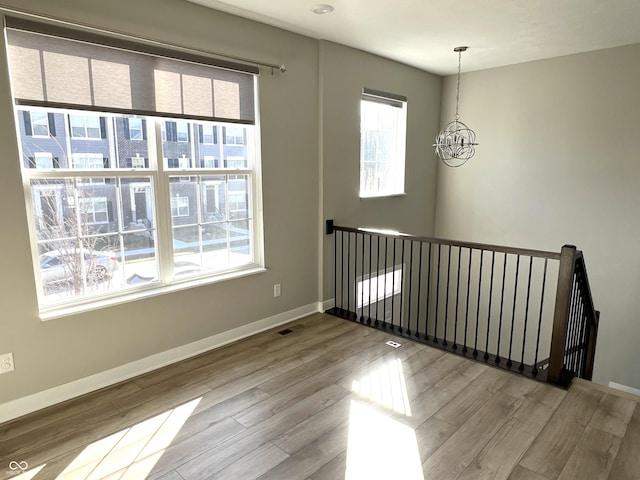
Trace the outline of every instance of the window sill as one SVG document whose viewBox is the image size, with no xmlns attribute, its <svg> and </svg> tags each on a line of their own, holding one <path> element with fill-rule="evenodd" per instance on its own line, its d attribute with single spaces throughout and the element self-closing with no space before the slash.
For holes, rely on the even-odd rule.
<svg viewBox="0 0 640 480">
<path fill-rule="evenodd" d="M 363 195 L 358 195 L 361 200 L 371 199 L 382 198 L 399 197 L 403 197 L 407 195 L 406 192 L 402 192 L 398 193 L 379 194 Z"/>
<path fill-rule="evenodd" d="M 79 304 L 51 307 L 45 307 L 40 309 L 40 318 L 43 322 L 87 312 L 144 299 L 188 289 L 221 282 L 226 280 L 244 277 L 265 272 L 267 268 L 256 266 L 240 270 L 238 270 L 219 275 L 214 278 L 199 278 L 191 280 L 186 280 L 174 283 L 170 285 L 160 285 L 129 293 L 107 298 L 103 298 Z"/>
</svg>

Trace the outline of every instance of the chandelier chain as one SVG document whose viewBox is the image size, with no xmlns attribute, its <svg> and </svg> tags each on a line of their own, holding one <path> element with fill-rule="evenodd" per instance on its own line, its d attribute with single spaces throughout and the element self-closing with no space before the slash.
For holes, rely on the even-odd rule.
<svg viewBox="0 0 640 480">
<path fill-rule="evenodd" d="M 459 96 L 460 88 L 461 66 L 461 56 L 462 50 L 459 50 L 458 53 L 459 58 L 458 59 L 457 85 L 456 90 L 456 108 L 454 118 L 456 120 L 460 119 L 459 118 Z"/>
</svg>

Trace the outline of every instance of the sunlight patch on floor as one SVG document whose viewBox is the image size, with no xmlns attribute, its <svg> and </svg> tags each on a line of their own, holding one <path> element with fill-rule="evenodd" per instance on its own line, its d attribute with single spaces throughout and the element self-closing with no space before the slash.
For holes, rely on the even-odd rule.
<svg viewBox="0 0 640 480">
<path fill-rule="evenodd" d="M 386 480 L 391 479 L 414 480 L 424 480 L 419 451 L 415 434 L 413 429 L 358 401 L 352 399 L 350 415 L 345 480 Z"/>
<path fill-rule="evenodd" d="M 55 480 L 138 480 L 146 478 L 194 410 L 202 397 L 196 399 L 90 444 L 70 464 Z"/>
<path fill-rule="evenodd" d="M 367 375 L 352 382 L 352 391 L 360 395 L 366 399 L 371 400 L 380 405 L 406 416 L 411 416 L 411 411 L 409 402 L 401 359 L 395 358 L 386 362 L 381 366 L 373 370 Z"/>
<path fill-rule="evenodd" d="M 25 471 L 22 473 L 9 477 L 13 480 L 30 480 L 34 478 L 46 465 L 46 464 L 41 465 L 41 466 Z"/>
</svg>

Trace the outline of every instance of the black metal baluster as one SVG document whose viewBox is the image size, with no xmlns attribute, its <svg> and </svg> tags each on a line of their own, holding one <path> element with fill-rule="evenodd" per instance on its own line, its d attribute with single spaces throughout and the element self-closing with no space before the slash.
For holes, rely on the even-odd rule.
<svg viewBox="0 0 640 480">
<path fill-rule="evenodd" d="M 538 362 L 539 346 L 541 331 L 541 327 L 543 315 L 543 311 L 545 291 L 548 262 L 549 259 L 545 258 L 541 291 L 541 297 L 539 315 L 539 319 L 537 333 L 536 345 L 534 363 L 532 371 L 533 376 L 535 376 L 539 373 L 537 367 Z"/>
<path fill-rule="evenodd" d="M 438 322 L 439 298 L 440 277 L 441 257 L 441 244 L 438 244 L 438 257 L 437 276 L 436 280 L 435 315 L 435 324 L 433 340 L 436 345 L 438 342 L 437 334 Z"/>
<path fill-rule="evenodd" d="M 415 335 L 418 339 L 420 336 L 419 328 L 420 312 L 420 304 L 421 288 L 422 266 L 423 243 L 421 240 L 419 243 L 420 247 L 419 252 L 419 257 L 418 280 L 418 286 L 417 288 L 418 292 L 418 296 L 416 318 L 416 326 Z"/>
<path fill-rule="evenodd" d="M 350 309 L 351 305 L 350 303 L 351 277 L 351 268 L 350 270 L 351 264 L 351 232 L 348 232 L 347 243 L 347 302 L 347 306 L 348 318 L 351 319 L 352 317 L 352 313 Z"/>
<path fill-rule="evenodd" d="M 387 284 L 388 260 L 387 262 L 388 256 L 388 237 L 385 236 L 385 244 L 384 267 L 384 274 L 383 279 L 384 277 L 383 298 L 383 315 L 382 326 L 386 329 L 386 308 L 387 288 Z"/>
<path fill-rule="evenodd" d="M 368 317 L 367 322 L 369 325 L 372 323 L 371 318 L 371 302 L 372 280 L 372 275 L 373 277 L 372 270 L 372 239 L 373 235 L 369 234 L 369 277 L 368 302 Z"/>
<path fill-rule="evenodd" d="M 338 232 L 334 230 L 333 233 L 333 307 L 336 313 L 338 312 Z"/>
<path fill-rule="evenodd" d="M 469 248 L 469 260 L 468 267 L 467 286 L 466 298 L 465 317 L 465 323 L 464 344 L 462 349 L 463 353 L 467 353 L 468 350 L 467 345 L 468 323 L 469 315 L 470 286 L 471 278 L 473 249 Z"/>
<path fill-rule="evenodd" d="M 392 266 L 392 275 L 391 280 L 392 278 L 391 301 L 391 330 L 394 331 L 395 326 L 393 321 L 395 313 L 395 276 L 396 256 L 396 252 L 397 248 L 396 243 L 397 238 L 394 237 L 393 242 Z"/>
<path fill-rule="evenodd" d="M 398 332 L 402 333 L 403 314 L 404 292 L 405 265 L 405 240 L 401 239 L 402 244 L 401 255 L 401 261 L 400 265 L 401 271 L 400 288 L 399 303 L 400 301 L 399 309 L 399 313 Z"/>
<path fill-rule="evenodd" d="M 344 282 L 345 284 L 344 271 L 345 260 L 344 245 L 345 240 L 344 237 L 344 231 L 341 231 L 341 288 L 340 287 L 341 294 L 341 298 L 340 304 L 341 306 L 340 311 L 343 316 L 345 311 L 344 306 Z"/>
<path fill-rule="evenodd" d="M 518 368 L 519 368 L 520 372 L 524 370 L 524 359 L 525 353 L 526 337 L 528 320 L 529 306 L 530 298 L 531 282 L 533 263 L 533 257 L 530 257 L 527 291 L 526 297 L 524 322 L 523 337 L 521 357 L 521 362 Z"/>
<path fill-rule="evenodd" d="M 461 253 L 462 247 L 458 247 L 458 255 L 457 274 L 456 297 L 455 317 L 454 332 L 454 337 L 452 349 L 456 350 L 458 349 L 457 340 L 458 322 L 459 302 L 460 279 L 461 259 Z"/>
<path fill-rule="evenodd" d="M 412 294 L 413 260 L 413 248 L 414 242 L 412 239 L 410 242 L 410 251 L 409 274 L 409 283 L 408 287 L 409 293 L 408 301 L 407 324 L 407 329 L 406 333 L 411 336 L 411 306 L 412 300 L 411 296 Z M 417 330 L 417 324 L 416 326 L 416 332 Z"/>
<path fill-rule="evenodd" d="M 583 373 L 582 368 L 583 357 L 586 346 L 585 338 L 586 336 L 587 316 L 584 312 L 584 299 L 583 301 L 583 313 L 581 319 L 581 330 L 579 338 L 580 346 L 577 357 L 577 362 L 576 369 L 578 377 L 581 378 Z"/>
<path fill-rule="evenodd" d="M 520 255 L 517 255 L 514 288 L 514 295 L 512 315 L 512 319 L 510 336 L 508 361 L 507 362 L 507 366 L 510 368 L 512 365 L 512 355 L 513 337 L 515 326 L 515 317 L 517 300 L 518 286 L 518 282 L 520 259 Z"/>
<path fill-rule="evenodd" d="M 380 293 L 380 281 L 379 274 L 381 266 L 380 263 L 380 236 L 376 234 L 377 240 L 377 268 L 375 277 L 376 287 L 376 306 L 375 308 L 376 316 L 374 324 L 376 327 L 379 323 L 379 315 Z"/>
<path fill-rule="evenodd" d="M 573 296 L 574 300 L 574 306 L 573 315 L 571 323 L 571 328 L 568 337 L 569 344 L 567 348 L 568 353 L 567 358 L 567 366 L 570 371 L 573 371 L 573 351 L 577 341 L 575 341 L 577 326 L 579 322 L 579 295 L 578 290 L 577 277 L 574 281 L 574 292 Z"/>
<path fill-rule="evenodd" d="M 504 254 L 503 271 L 502 277 L 501 296 L 500 304 L 499 323 L 497 339 L 497 349 L 495 361 L 496 364 L 499 364 L 501 360 L 500 355 L 501 340 L 502 324 L 503 317 L 504 297 L 505 290 L 506 274 L 508 255 L 507 253 Z"/>
<path fill-rule="evenodd" d="M 493 291 L 494 275 L 495 255 L 495 251 L 493 251 L 492 254 L 491 266 L 489 295 L 488 306 L 487 324 L 486 341 L 484 358 L 486 361 L 489 357 L 489 345 L 490 331 L 491 319 L 492 299 Z"/>
<path fill-rule="evenodd" d="M 571 370 L 571 358 L 572 348 L 574 344 L 575 326 L 578 320 L 577 318 L 578 312 L 578 291 L 576 274 L 574 277 L 572 288 L 571 304 L 567 337 L 566 344 L 566 351 L 564 364 L 565 368 Z"/>
<path fill-rule="evenodd" d="M 360 321 L 363 324 L 365 320 L 364 313 L 364 301 L 365 267 L 365 235 L 363 231 L 362 235 L 362 244 L 361 267 L 360 284 L 359 282 L 360 288 L 360 306 L 361 310 Z M 357 287 L 358 283 L 356 280 L 356 294 L 357 292 Z M 356 237 L 357 240 L 357 234 Z"/>
<path fill-rule="evenodd" d="M 444 324 L 443 345 L 447 347 L 448 323 L 449 298 L 450 284 L 451 257 L 451 244 L 448 247 L 447 273 L 446 299 L 445 308 L 445 320 Z"/>
<path fill-rule="evenodd" d="M 354 312 L 353 317 L 356 322 L 358 319 L 358 304 L 357 275 L 358 253 L 358 234 L 356 231 L 354 234 L 354 275 L 353 280 L 351 284 L 353 288 L 354 298 Z"/>
<path fill-rule="evenodd" d="M 428 329 L 430 308 L 430 301 L 431 289 L 430 291 L 431 283 L 431 278 L 432 258 L 431 260 L 432 252 L 432 245 L 433 244 L 429 243 L 428 267 L 427 278 L 427 300 L 425 322 L 425 331 L 424 329 L 425 340 L 429 340 Z"/>
<path fill-rule="evenodd" d="M 481 299 L 482 279 L 483 265 L 484 251 L 482 248 L 480 251 L 480 260 L 479 279 L 478 290 L 477 305 L 476 318 L 475 335 L 473 356 L 476 357 L 478 354 L 477 346 L 478 340 L 478 335 L 480 319 L 479 315 Z"/>
<path fill-rule="evenodd" d="M 573 371 L 576 372 L 576 376 L 578 373 L 578 362 L 580 350 L 582 346 L 581 343 L 581 337 L 582 325 L 584 321 L 584 300 L 582 296 L 581 288 L 579 287 L 580 294 L 579 297 L 579 309 L 578 307 L 579 314 L 578 321 L 576 327 L 576 337 L 574 353 L 574 362 Z"/>
</svg>

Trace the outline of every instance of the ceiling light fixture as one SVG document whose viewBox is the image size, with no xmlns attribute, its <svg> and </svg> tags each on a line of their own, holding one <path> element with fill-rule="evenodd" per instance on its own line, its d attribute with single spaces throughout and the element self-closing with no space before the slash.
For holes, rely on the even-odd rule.
<svg viewBox="0 0 640 480">
<path fill-rule="evenodd" d="M 334 11 L 334 7 L 332 5 L 328 4 L 317 4 L 312 7 L 312 12 L 319 15 L 330 13 Z"/>
<path fill-rule="evenodd" d="M 447 166 L 454 167 L 458 167 L 464 164 L 475 154 L 476 138 L 475 132 L 459 120 L 460 115 L 458 110 L 460 83 L 461 61 L 461 53 L 469 48 L 465 46 L 455 47 L 453 51 L 458 53 L 458 65 L 456 97 L 456 106 L 454 120 L 443 127 L 443 128 L 436 138 L 436 143 L 433 144 L 436 154 Z"/>
</svg>

